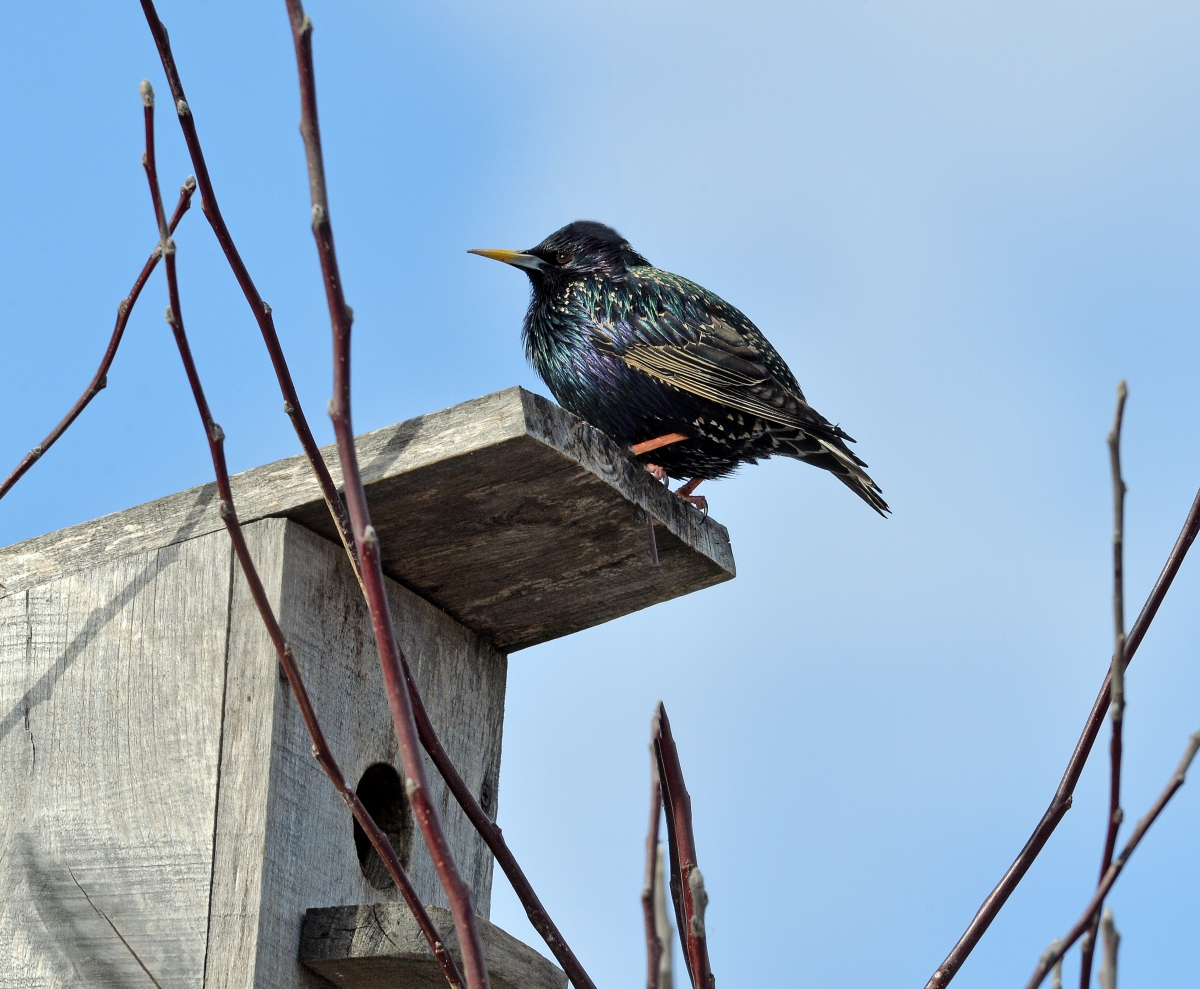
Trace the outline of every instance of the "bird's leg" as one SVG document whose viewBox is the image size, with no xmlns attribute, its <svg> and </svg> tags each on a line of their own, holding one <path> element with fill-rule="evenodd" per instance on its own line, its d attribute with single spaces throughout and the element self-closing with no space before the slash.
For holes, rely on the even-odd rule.
<svg viewBox="0 0 1200 989">
<path fill-rule="evenodd" d="M 692 478 L 673 493 L 693 505 L 700 510 L 707 516 L 708 510 L 708 506 L 707 499 L 703 496 L 696 496 L 691 493 L 702 483 L 703 478 Z"/>
<path fill-rule="evenodd" d="M 689 437 L 683 434 L 677 432 L 668 434 L 633 445 L 631 449 L 635 456 L 639 456 L 645 453 L 676 443 L 687 440 Z"/>
<path fill-rule="evenodd" d="M 671 433 L 632 445 L 631 450 L 634 455 L 638 456 L 678 442 L 684 441 L 688 439 L 686 435 L 679 433 Z M 651 463 L 646 465 L 647 471 L 658 481 L 665 484 L 669 482 L 666 470 L 659 465 Z"/>
</svg>

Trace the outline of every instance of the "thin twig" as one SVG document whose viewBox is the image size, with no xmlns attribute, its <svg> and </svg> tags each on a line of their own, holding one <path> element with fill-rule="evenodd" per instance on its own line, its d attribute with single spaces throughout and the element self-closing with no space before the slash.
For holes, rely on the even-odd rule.
<svg viewBox="0 0 1200 989">
<path fill-rule="evenodd" d="M 1105 840 L 1098 880 L 1102 879 L 1111 863 L 1123 814 L 1120 803 L 1120 793 L 1123 737 L 1125 635 L 1123 589 L 1123 533 L 1125 485 L 1121 474 L 1120 441 L 1124 407 L 1127 396 L 1126 382 L 1122 380 L 1118 386 L 1114 425 L 1108 436 L 1112 481 L 1114 517 L 1113 526 L 1113 601 L 1114 649 L 1110 669 L 1110 684 L 1112 733 L 1110 745 L 1110 801 Z M 1081 944 L 1080 989 L 1089 989 L 1090 985 L 1096 930 L 1094 924 Z"/>
<path fill-rule="evenodd" d="M 140 957 L 136 951 L 104 911 L 94 903 L 89 895 L 74 875 L 72 870 L 68 867 L 68 872 L 74 883 L 84 896 L 88 904 L 108 925 L 157 989 L 164 989 Z"/>
<path fill-rule="evenodd" d="M 1189 767 L 1200 747 L 1200 730 L 1189 737 L 1188 745 L 1170 780 L 1149 811 L 1137 824 L 1130 838 L 1118 857 L 1113 861 L 1081 916 L 1069 932 L 1054 946 L 1044 954 L 1025 989 L 1037 989 L 1051 968 L 1079 938 L 1087 932 L 1098 915 L 1103 901 L 1141 840 L 1175 793 L 1183 785 Z"/>
<path fill-rule="evenodd" d="M 184 329 L 175 264 L 175 244 L 165 236 L 163 246 L 170 302 L 167 314 L 205 431 L 215 472 L 219 497 L 219 511 L 229 534 L 246 582 L 275 648 L 313 742 L 312 752 L 368 837 L 409 906 L 453 989 L 463 989 L 463 979 L 426 912 L 388 838 L 377 825 L 356 794 L 348 785 L 327 743 L 308 694 L 293 652 L 274 614 L 251 556 L 237 516 L 223 448 L 225 433 L 212 417 Z M 153 95 L 146 82 L 144 92 L 147 144 L 144 160 L 161 233 L 164 229 L 157 178 L 153 138 Z"/>
<path fill-rule="evenodd" d="M 401 666 L 411 701 L 420 741 L 459 805 L 492 852 L 526 911 L 530 923 L 541 936 L 576 989 L 596 989 L 595 985 L 550 917 L 507 844 L 501 830 L 483 810 L 451 760 L 434 728 L 406 658 L 401 650 Z"/>
<path fill-rule="evenodd" d="M 144 286 L 161 258 L 161 248 L 156 245 L 146 262 L 127 296 L 118 305 L 116 322 L 107 347 L 96 372 L 84 392 L 50 433 L 28 453 L 0 485 L 0 498 L 4 497 L 21 478 L 50 448 L 72 424 L 97 394 L 107 386 L 107 375 L 116 355 L 133 308 Z M 195 177 L 189 176 L 180 190 L 180 197 L 168 225 L 170 232 L 174 231 L 189 208 L 196 185 Z"/>
<path fill-rule="evenodd" d="M 342 540 L 364 596 L 371 603 L 362 579 L 361 565 L 357 555 L 349 516 L 311 437 L 274 329 L 270 308 L 261 300 L 233 242 L 217 205 L 196 131 L 193 114 L 186 100 L 166 32 L 150 0 L 143 0 L 143 8 L 152 31 L 175 100 L 181 126 L 201 183 L 205 212 L 245 295 L 267 344 L 285 399 L 285 410 L 292 418 Z M 584 982 L 585 989 L 591 985 L 590 979 Z"/>
<path fill-rule="evenodd" d="M 489 981 L 469 886 L 462 880 L 435 806 L 432 802 L 409 693 L 404 681 L 399 650 L 389 608 L 381 566 L 379 540 L 372 523 L 358 465 L 350 408 L 350 346 L 352 314 L 345 302 L 336 257 L 325 184 L 311 45 L 312 25 L 299 0 L 287 0 L 296 54 L 301 101 L 301 131 L 305 146 L 312 202 L 312 226 L 325 285 L 333 333 L 334 365 L 334 394 L 329 404 L 342 466 L 347 505 L 360 558 L 362 580 L 371 616 L 388 699 L 406 772 L 406 790 L 454 917 L 469 989 L 487 989 Z"/>
<path fill-rule="evenodd" d="M 1028 870 L 1071 805 L 1075 787 L 1102 725 L 1110 700 L 1110 670 L 1106 676 L 1051 803 L 1019 854 L 980 907 L 966 930 L 927 983 L 925 989 L 944 989 L 952 980 Z M 1200 529 L 1200 490 L 1198 492 L 1164 566 L 1126 639 L 1124 664 L 1127 668 L 1156 614 Z"/>
<path fill-rule="evenodd" d="M 1116 929 L 1111 907 L 1105 907 L 1100 926 L 1104 952 L 1104 960 L 1098 975 L 1101 989 L 1117 989 L 1117 965 L 1120 936 Z"/>
<path fill-rule="evenodd" d="M 672 957 L 673 953 L 673 937 L 674 931 L 671 925 L 666 905 L 666 871 L 664 851 L 660 843 L 656 851 L 654 908 L 656 931 L 659 942 L 663 947 L 660 963 L 658 979 L 658 989 L 673 989 Z"/>
<path fill-rule="evenodd" d="M 647 989 L 659 989 L 660 965 L 665 946 L 658 935 L 655 911 L 657 865 L 659 856 L 659 828 L 662 811 L 662 802 L 656 759 L 651 749 L 651 793 L 649 826 L 645 843 L 645 868 L 643 889 L 641 893 L 647 953 Z"/>
<path fill-rule="evenodd" d="M 715 984 L 709 964 L 704 916 L 708 898 L 698 866 L 693 832 L 690 797 L 685 784 L 678 754 L 664 705 L 660 702 L 652 723 L 652 743 L 659 775 L 664 810 L 666 815 L 671 863 L 671 885 L 682 947 L 694 989 L 711 989 Z"/>
<path fill-rule="evenodd" d="M 161 60 L 194 169 L 202 199 L 201 205 L 258 325 L 272 363 L 284 401 L 284 411 L 289 417 L 320 487 L 321 491 L 360 584 L 360 567 L 348 514 L 309 426 L 297 393 L 275 329 L 271 307 L 262 299 L 239 253 L 220 211 L 196 128 L 193 112 L 186 98 L 171 48 L 167 30 L 159 18 L 152 0 L 140 0 Z"/>
</svg>

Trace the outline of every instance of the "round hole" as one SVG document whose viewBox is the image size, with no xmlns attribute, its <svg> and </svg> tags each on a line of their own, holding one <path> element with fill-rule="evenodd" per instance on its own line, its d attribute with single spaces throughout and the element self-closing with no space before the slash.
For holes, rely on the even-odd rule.
<svg viewBox="0 0 1200 989">
<path fill-rule="evenodd" d="M 413 824 L 411 811 L 401 777 L 391 765 L 386 763 L 374 763 L 364 772 L 356 788 L 357 795 L 378 826 L 387 836 L 402 864 L 407 868 L 410 863 Z M 382 890 L 393 888 L 394 883 L 385 866 L 358 821 L 353 819 L 353 835 L 360 867 L 366 880 L 372 887 Z"/>
</svg>

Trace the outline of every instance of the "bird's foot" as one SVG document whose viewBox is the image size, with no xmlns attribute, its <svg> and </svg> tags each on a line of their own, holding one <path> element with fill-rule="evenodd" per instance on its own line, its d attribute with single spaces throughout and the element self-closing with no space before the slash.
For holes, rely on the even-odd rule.
<svg viewBox="0 0 1200 989">
<path fill-rule="evenodd" d="M 701 511 L 706 518 L 709 510 L 707 499 L 703 496 L 697 496 L 691 493 L 696 489 L 702 481 L 702 478 L 692 478 L 673 493 L 688 502 Z"/>
<path fill-rule="evenodd" d="M 647 464 L 646 469 L 654 478 L 657 481 L 664 484 L 668 483 L 668 476 L 666 470 L 662 467 L 656 464 Z"/>
</svg>

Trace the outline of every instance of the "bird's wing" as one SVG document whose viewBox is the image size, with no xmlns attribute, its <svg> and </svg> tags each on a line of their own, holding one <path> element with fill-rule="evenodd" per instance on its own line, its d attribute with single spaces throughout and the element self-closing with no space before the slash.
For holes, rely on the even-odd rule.
<svg viewBox="0 0 1200 989">
<path fill-rule="evenodd" d="M 672 274 L 653 268 L 630 273 L 631 286 L 612 294 L 590 312 L 596 346 L 658 380 L 729 408 L 750 414 L 779 425 L 781 449 L 831 471 L 882 515 L 889 511 L 878 486 L 863 469 L 867 465 L 845 445 L 854 439 L 809 406 L 792 372 L 755 325 L 740 312 L 702 287 Z"/>
<path fill-rule="evenodd" d="M 684 279 L 653 269 L 651 274 L 640 279 L 629 306 L 607 312 L 609 325 L 597 325 L 598 347 L 621 358 L 626 364 L 673 386 L 734 409 L 823 438 L 852 439 L 810 407 L 790 370 L 768 341 L 744 315 L 708 291 Z"/>
</svg>

